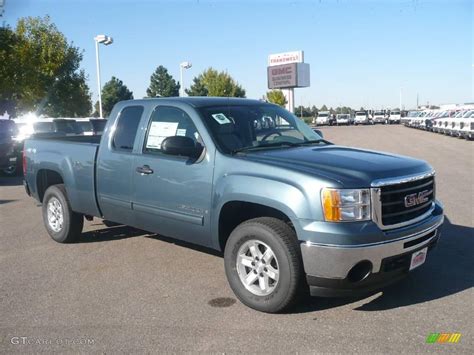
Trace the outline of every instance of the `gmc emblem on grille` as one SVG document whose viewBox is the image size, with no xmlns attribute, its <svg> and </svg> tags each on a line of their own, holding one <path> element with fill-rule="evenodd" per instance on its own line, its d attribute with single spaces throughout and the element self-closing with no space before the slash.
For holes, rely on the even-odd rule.
<svg viewBox="0 0 474 355">
<path fill-rule="evenodd" d="M 412 194 L 406 195 L 404 199 L 404 203 L 407 208 L 422 204 L 428 201 L 429 200 L 428 195 L 432 192 L 429 190 L 425 190 L 418 193 L 414 193 Z"/>
</svg>

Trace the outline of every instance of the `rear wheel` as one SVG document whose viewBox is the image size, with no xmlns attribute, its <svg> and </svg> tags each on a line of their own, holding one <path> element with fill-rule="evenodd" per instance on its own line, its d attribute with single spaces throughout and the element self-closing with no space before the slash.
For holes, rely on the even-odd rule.
<svg viewBox="0 0 474 355">
<path fill-rule="evenodd" d="M 231 288 L 242 303 L 256 310 L 271 313 L 281 312 L 291 306 L 297 298 L 299 287 L 302 283 L 303 272 L 299 247 L 295 233 L 285 222 L 274 218 L 266 217 L 260 217 L 244 222 L 235 228 L 228 240 L 225 248 L 224 259 L 227 278 Z"/>
<path fill-rule="evenodd" d="M 83 215 L 72 211 L 65 188 L 63 184 L 50 186 L 46 191 L 43 200 L 42 208 L 43 220 L 47 231 L 53 240 L 59 243 L 70 243 L 76 241 L 82 232 L 83 226 Z"/>
</svg>

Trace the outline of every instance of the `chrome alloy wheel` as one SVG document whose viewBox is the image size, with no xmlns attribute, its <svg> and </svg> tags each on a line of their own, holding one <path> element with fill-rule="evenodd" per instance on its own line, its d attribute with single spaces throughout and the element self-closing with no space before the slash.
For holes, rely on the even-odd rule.
<svg viewBox="0 0 474 355">
<path fill-rule="evenodd" d="M 279 266 L 275 255 L 271 248 L 266 244 L 257 240 L 247 240 L 240 248 L 237 254 L 236 267 L 240 280 L 247 290 L 256 295 L 263 296 L 271 294 L 275 289 L 278 283 L 279 277 Z"/>
<path fill-rule="evenodd" d="M 58 232 L 62 230 L 64 218 L 63 214 L 63 210 L 62 206 L 60 202 L 56 197 L 53 197 L 48 201 L 47 212 L 48 223 L 50 227 L 54 232 Z"/>
</svg>

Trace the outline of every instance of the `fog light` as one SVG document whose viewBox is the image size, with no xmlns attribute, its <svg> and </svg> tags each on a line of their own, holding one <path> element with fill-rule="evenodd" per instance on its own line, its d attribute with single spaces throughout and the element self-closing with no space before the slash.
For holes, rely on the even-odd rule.
<svg viewBox="0 0 474 355">
<path fill-rule="evenodd" d="M 350 282 L 358 282 L 363 280 L 367 278 L 370 274 L 372 270 L 372 263 L 369 261 L 365 260 L 356 264 L 349 272 L 347 277 Z"/>
</svg>

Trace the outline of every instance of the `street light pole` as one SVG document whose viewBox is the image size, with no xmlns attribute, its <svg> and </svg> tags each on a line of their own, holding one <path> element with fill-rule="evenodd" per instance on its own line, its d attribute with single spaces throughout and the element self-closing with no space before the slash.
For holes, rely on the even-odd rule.
<svg viewBox="0 0 474 355">
<path fill-rule="evenodd" d="M 183 95 L 184 91 L 183 76 L 183 68 L 180 64 L 180 85 L 179 96 L 181 97 L 185 95 Z"/>
<path fill-rule="evenodd" d="M 102 106 L 101 89 L 100 69 L 99 52 L 99 43 L 96 39 L 95 41 L 96 57 L 97 82 L 98 88 L 99 113 L 99 117 L 102 118 L 103 118 Z"/>
<path fill-rule="evenodd" d="M 399 104 L 399 109 L 401 112 L 402 108 L 402 89 L 404 88 L 400 87 Z"/>
<path fill-rule="evenodd" d="M 99 53 L 99 43 L 101 43 L 105 45 L 109 45 L 113 43 L 113 39 L 109 36 L 103 35 L 96 35 L 98 36 L 94 37 L 96 54 L 96 59 L 97 81 L 98 87 L 99 109 L 99 114 L 100 118 L 103 118 L 102 104 L 101 91 L 100 68 Z"/>
<path fill-rule="evenodd" d="M 192 67 L 192 63 L 188 62 L 183 62 L 181 63 L 180 64 L 180 85 L 179 96 L 182 97 L 183 97 L 185 92 L 184 91 L 183 75 L 183 71 L 184 69 L 188 69 Z"/>
</svg>

